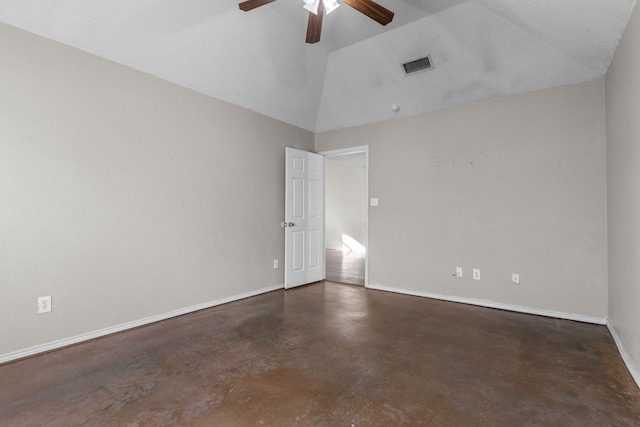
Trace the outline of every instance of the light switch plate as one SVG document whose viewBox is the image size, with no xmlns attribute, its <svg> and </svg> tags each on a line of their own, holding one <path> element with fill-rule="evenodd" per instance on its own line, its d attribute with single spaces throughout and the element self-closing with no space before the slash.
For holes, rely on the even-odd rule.
<svg viewBox="0 0 640 427">
<path fill-rule="evenodd" d="M 372 207 L 375 206 L 379 206 L 379 202 L 378 198 L 371 198 L 370 204 Z"/>
</svg>

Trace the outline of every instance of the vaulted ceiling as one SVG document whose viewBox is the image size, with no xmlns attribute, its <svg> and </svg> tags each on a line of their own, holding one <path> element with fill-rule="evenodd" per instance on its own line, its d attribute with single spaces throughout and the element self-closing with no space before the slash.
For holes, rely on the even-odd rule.
<svg viewBox="0 0 640 427">
<path fill-rule="evenodd" d="M 380 4 L 396 13 L 393 22 L 384 27 L 344 4 L 324 19 L 320 44 L 305 44 L 308 13 L 300 0 L 279 0 L 248 12 L 240 11 L 236 0 L 0 0 L 0 21 L 83 50 L 311 131 L 323 131 L 373 122 L 508 95 L 599 78 L 605 74 L 636 0 L 376 0 Z M 435 69 L 405 77 L 401 64 L 429 54 Z M 394 103 L 401 108 L 396 113 L 390 109 Z"/>
</svg>

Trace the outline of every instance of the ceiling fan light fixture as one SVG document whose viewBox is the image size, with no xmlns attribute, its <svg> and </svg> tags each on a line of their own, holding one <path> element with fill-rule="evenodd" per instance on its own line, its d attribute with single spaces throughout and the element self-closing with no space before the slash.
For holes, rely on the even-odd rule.
<svg viewBox="0 0 640 427">
<path fill-rule="evenodd" d="M 321 0 L 304 0 L 305 5 L 303 7 L 307 10 L 317 15 L 319 6 L 319 4 Z"/>
<path fill-rule="evenodd" d="M 326 14 L 328 14 L 330 13 L 339 7 L 341 5 L 336 1 L 338 0 L 323 0 L 324 6 L 325 6 Z"/>
<path fill-rule="evenodd" d="M 306 35 L 306 43 L 311 44 L 319 42 L 321 37 L 322 25 L 323 18 L 325 14 L 329 14 L 340 6 L 337 0 L 303 0 L 305 9 L 309 11 Z M 387 25 L 393 20 L 394 13 L 372 0 L 342 0 L 342 2 L 382 25 Z M 274 1 L 276 0 L 245 0 L 239 3 L 239 8 L 246 12 Z"/>
<path fill-rule="evenodd" d="M 303 0 L 305 4 L 303 7 L 307 10 L 317 15 L 319 7 L 321 1 L 323 2 L 325 9 L 327 15 L 340 6 L 337 0 Z"/>
</svg>

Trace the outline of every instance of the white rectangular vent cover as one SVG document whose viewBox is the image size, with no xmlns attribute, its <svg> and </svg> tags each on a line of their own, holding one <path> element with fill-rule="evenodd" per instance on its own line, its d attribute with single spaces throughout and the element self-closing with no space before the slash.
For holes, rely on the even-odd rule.
<svg viewBox="0 0 640 427">
<path fill-rule="evenodd" d="M 432 62 L 430 56 L 427 56 L 402 64 L 406 76 L 407 75 L 411 75 L 415 73 L 428 70 L 433 69 Z"/>
</svg>

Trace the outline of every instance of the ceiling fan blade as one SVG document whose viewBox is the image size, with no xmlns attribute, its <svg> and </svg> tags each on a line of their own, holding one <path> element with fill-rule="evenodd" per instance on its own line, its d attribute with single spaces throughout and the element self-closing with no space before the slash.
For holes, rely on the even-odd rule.
<svg viewBox="0 0 640 427">
<path fill-rule="evenodd" d="M 362 13 L 372 19 L 376 21 L 382 25 L 386 25 L 391 22 L 395 13 L 387 9 L 371 0 L 341 0 L 346 4 Z"/>
<path fill-rule="evenodd" d="M 322 1 L 320 1 L 317 14 L 312 13 L 314 12 L 309 12 L 308 24 L 307 28 L 306 43 L 312 44 L 320 41 L 321 35 L 322 23 L 325 9 Z"/>
<path fill-rule="evenodd" d="M 276 0 L 249 0 L 239 3 L 239 9 L 243 10 L 244 11 L 248 11 L 275 1 Z"/>
</svg>

